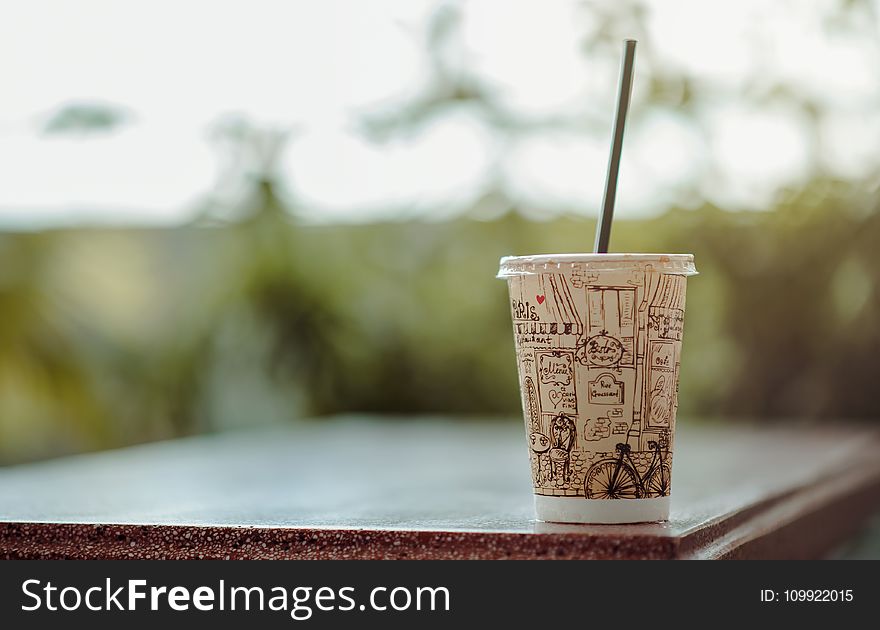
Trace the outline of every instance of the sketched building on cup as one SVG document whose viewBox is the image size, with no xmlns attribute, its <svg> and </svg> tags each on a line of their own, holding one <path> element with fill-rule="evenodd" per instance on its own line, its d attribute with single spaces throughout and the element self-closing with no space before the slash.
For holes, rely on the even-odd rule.
<svg viewBox="0 0 880 630">
<path fill-rule="evenodd" d="M 566 268 L 515 275 L 509 277 L 515 339 L 524 409 L 533 455 L 535 493 L 550 496 L 581 496 L 589 498 L 642 498 L 668 493 L 669 486 L 685 298 L 685 275 L 656 271 L 651 265 L 635 264 L 630 268 L 598 271 L 573 263 Z M 601 493 L 600 464 L 618 460 L 627 470 L 633 489 Z"/>
</svg>

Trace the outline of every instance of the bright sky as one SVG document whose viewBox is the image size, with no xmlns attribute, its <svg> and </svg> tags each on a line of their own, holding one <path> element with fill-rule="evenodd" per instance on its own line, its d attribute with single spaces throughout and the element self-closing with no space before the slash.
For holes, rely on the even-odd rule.
<svg viewBox="0 0 880 630">
<path fill-rule="evenodd" d="M 512 196 L 532 206 L 592 211 L 601 202 L 617 77 L 617 58 L 584 54 L 583 41 L 596 25 L 595 14 L 580 1 L 471 0 L 464 5 L 462 64 L 499 90 L 505 107 L 523 116 L 561 115 L 603 125 L 567 130 L 541 130 L 504 138 L 475 108 L 453 108 L 416 132 L 373 142 L 358 130 L 363 114 L 390 111 L 421 92 L 429 75 L 424 50 L 426 17 L 441 3 L 427 0 L 240 0 L 121 2 L 110 0 L 31 0 L 2 5 L 0 18 L 0 228 L 102 221 L 171 224 L 188 219 L 218 180 L 218 153 L 209 140 L 210 128 L 225 115 L 242 113 L 257 124 L 297 130 L 284 155 L 282 173 L 309 219 L 319 221 L 366 221 L 404 213 L 456 214 L 482 195 L 492 176 L 501 177 Z M 855 178 L 880 165 L 880 50 L 877 15 L 860 17 L 855 32 L 825 28 L 821 20 L 833 1 L 665 0 L 648 3 L 650 46 L 639 47 L 633 121 L 627 130 L 617 216 L 644 216 L 686 199 L 688 189 L 729 208 L 764 207 L 780 187 L 802 183 L 811 168 L 812 147 L 819 143 L 822 166 L 841 176 Z M 652 76 L 664 69 L 684 69 L 718 96 L 694 118 L 672 110 L 638 109 Z M 130 121 L 111 134 L 46 136 L 41 129 L 52 113 L 69 102 L 104 102 L 131 112 Z M 830 113 L 814 138 L 798 114 L 773 103 L 757 107 L 741 96 L 781 79 L 825 102 Z"/>
</svg>

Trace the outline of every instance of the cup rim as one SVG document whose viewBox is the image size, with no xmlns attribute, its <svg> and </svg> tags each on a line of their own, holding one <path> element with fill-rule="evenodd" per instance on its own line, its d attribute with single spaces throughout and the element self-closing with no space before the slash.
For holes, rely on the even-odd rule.
<svg viewBox="0 0 880 630">
<path fill-rule="evenodd" d="M 543 254 L 519 256 L 506 256 L 501 258 L 498 277 L 503 278 L 520 275 L 531 275 L 537 273 L 554 271 L 558 273 L 562 266 L 579 267 L 611 271 L 638 268 L 639 264 L 650 263 L 656 270 L 690 276 L 697 274 L 693 254 L 648 253 L 564 253 L 562 254 Z"/>
<path fill-rule="evenodd" d="M 693 254 L 679 253 L 675 254 L 669 253 L 562 253 L 560 254 L 546 254 L 505 256 L 501 258 L 501 262 L 528 262 L 537 263 L 560 262 L 601 262 L 634 261 L 663 262 L 672 261 L 693 262 Z"/>
</svg>

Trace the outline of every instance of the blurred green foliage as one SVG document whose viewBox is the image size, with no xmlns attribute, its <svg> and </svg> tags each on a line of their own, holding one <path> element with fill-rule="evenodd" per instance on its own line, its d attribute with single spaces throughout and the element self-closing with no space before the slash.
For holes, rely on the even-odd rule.
<svg viewBox="0 0 880 630">
<path fill-rule="evenodd" d="M 534 222 L 534 208 L 519 208 L 507 190 L 503 160 L 508 144 L 518 137 L 548 130 L 606 132 L 607 117 L 525 116 L 511 109 L 497 88 L 476 74 L 460 41 L 461 4 L 440 3 L 421 38 L 430 67 L 421 92 L 354 121 L 364 136 L 378 142 L 415 133 L 435 117 L 465 106 L 482 120 L 499 144 L 498 159 L 483 196 L 466 216 L 452 221 L 316 227 L 297 224 L 278 190 L 284 183 L 274 168 L 290 131 L 257 129 L 239 115 L 220 122 L 213 136 L 222 160 L 217 189 L 194 224 L 174 229 L 79 228 L 26 233 L 0 233 L 0 462 L 6 463 L 162 438 L 352 410 L 388 413 L 517 414 L 519 402 L 506 286 L 494 278 L 501 255 L 586 251 L 592 242 L 594 220 L 573 217 Z M 712 207 L 674 209 L 652 220 L 615 222 L 613 251 L 694 252 L 701 275 L 689 281 L 679 412 L 690 417 L 878 418 L 880 407 L 875 391 L 880 341 L 880 212 L 876 199 L 877 173 L 860 182 L 831 181 L 821 169 L 817 147 L 811 184 L 783 195 L 764 212 L 728 212 Z M 688 76 L 655 55 L 644 2 L 584 3 L 595 24 L 584 35 L 583 50 L 592 57 L 617 58 L 622 37 L 637 36 L 641 44 L 640 71 L 652 79 L 646 102 L 632 110 L 631 123 L 659 108 L 698 121 L 701 106 L 721 99 L 783 106 L 810 125 L 804 132 L 817 136 L 823 112 L 818 92 L 772 82 L 762 72 L 735 95 Z M 84 102 L 55 112 L 43 132 L 81 135 L 115 130 L 130 119 L 127 109 Z M 822 11 L 830 29 L 842 36 L 862 28 L 873 4 L 841 1 Z M 681 199 L 703 199 L 711 178 L 678 194 Z M 245 194 L 230 212 L 218 200 L 236 197 L 241 188 Z"/>
<path fill-rule="evenodd" d="M 0 455 L 6 461 L 349 410 L 395 413 L 426 412 L 516 414 L 519 406 L 508 301 L 504 283 L 494 278 L 500 255 L 586 250 L 595 223 L 575 217 L 535 223 L 514 212 L 490 221 L 466 218 L 444 223 L 408 222 L 342 227 L 297 226 L 276 196 L 271 179 L 256 183 L 248 215 L 222 227 L 193 226 L 175 229 L 76 229 L 0 235 Z M 681 393 L 681 415 L 786 418 L 878 417 L 875 362 L 880 353 L 880 213 L 852 187 L 818 180 L 809 188 L 782 199 L 773 213 L 730 213 L 711 208 L 675 210 L 655 219 L 617 223 L 612 248 L 622 251 L 694 252 L 700 273 L 689 282 Z"/>
</svg>

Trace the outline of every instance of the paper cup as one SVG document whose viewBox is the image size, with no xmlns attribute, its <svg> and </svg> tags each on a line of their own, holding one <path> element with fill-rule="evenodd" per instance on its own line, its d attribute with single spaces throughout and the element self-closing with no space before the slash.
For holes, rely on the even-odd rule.
<svg viewBox="0 0 880 630">
<path fill-rule="evenodd" d="M 532 466 L 536 513 L 538 520 L 569 523 L 625 523 L 659 521 L 668 519 L 680 358 L 687 276 L 696 274 L 692 254 L 568 254 L 502 258 L 498 277 L 508 280 L 523 410 Z"/>
</svg>

